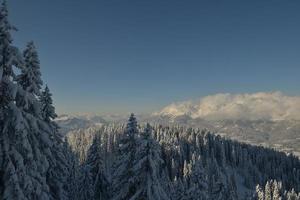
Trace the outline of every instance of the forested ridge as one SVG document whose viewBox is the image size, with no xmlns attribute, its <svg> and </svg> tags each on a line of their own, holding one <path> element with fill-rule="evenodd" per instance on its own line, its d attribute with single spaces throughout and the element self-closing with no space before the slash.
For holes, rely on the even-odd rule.
<svg viewBox="0 0 300 200">
<path fill-rule="evenodd" d="M 80 130 L 64 137 L 60 134 L 59 127 L 54 120 L 57 116 L 49 87 L 43 83 L 38 52 L 34 42 L 28 42 L 23 51 L 14 45 L 11 33 L 17 29 L 9 23 L 6 1 L 3 1 L 0 8 L 0 185 L 0 199 L 7 200 L 94 200 L 174 200 L 257 199 L 261 200 L 300 199 L 300 167 L 300 160 L 291 154 L 287 154 L 270 149 L 241 143 L 223 138 L 205 130 L 176 126 L 164 126 L 157 124 L 139 124 L 134 114 L 130 115 L 127 124 L 109 124 L 96 129 Z"/>
<path fill-rule="evenodd" d="M 259 194 L 264 193 L 265 187 L 278 190 L 278 195 L 284 199 L 290 194 L 285 191 L 291 190 L 293 194 L 299 190 L 299 171 L 300 163 L 299 159 L 291 154 L 287 156 L 285 153 L 262 147 L 242 143 L 226 139 L 211 133 L 207 130 L 195 129 L 186 127 L 153 125 L 146 124 L 134 127 L 135 132 L 135 137 L 130 137 L 126 134 L 128 125 L 133 123 L 128 123 L 127 125 L 117 124 L 112 124 L 101 127 L 75 131 L 68 135 L 67 139 L 73 152 L 79 159 L 79 164 L 83 168 L 89 167 L 92 163 L 90 159 L 93 154 L 102 155 L 102 166 L 100 167 L 102 176 L 107 177 L 104 182 L 108 185 L 108 191 L 113 191 L 115 181 L 116 177 L 119 183 L 121 180 L 114 174 L 120 172 L 119 168 L 115 167 L 120 157 L 126 160 L 129 158 L 138 159 L 134 162 L 140 163 L 140 152 L 144 152 L 143 145 L 140 145 L 144 138 L 145 133 L 149 134 L 148 142 L 152 144 L 149 151 L 154 153 L 147 156 L 149 163 L 156 163 L 145 168 L 151 171 L 159 171 L 159 176 L 155 176 L 149 180 L 156 180 L 166 193 L 169 199 L 254 199 L 258 198 L 255 192 L 257 190 Z M 126 169 L 123 173 L 129 176 L 131 164 L 127 166 L 123 159 L 121 169 Z M 125 151 L 119 148 L 125 145 L 131 147 Z M 136 171 L 138 168 L 132 167 L 134 172 L 138 174 L 144 174 Z M 130 143 L 123 144 L 125 136 Z M 129 120 L 129 122 L 135 117 L 132 115 Z M 94 153 L 97 145 L 98 153 Z M 153 170 L 150 166 L 156 166 Z M 125 180 L 131 180 L 128 176 Z M 142 185 L 138 181 L 137 186 Z M 137 155 L 133 157 L 134 151 Z"/>
</svg>

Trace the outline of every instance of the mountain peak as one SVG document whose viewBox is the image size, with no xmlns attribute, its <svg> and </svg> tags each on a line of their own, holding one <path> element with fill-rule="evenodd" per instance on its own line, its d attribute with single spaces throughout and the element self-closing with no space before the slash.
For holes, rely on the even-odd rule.
<svg viewBox="0 0 300 200">
<path fill-rule="evenodd" d="M 233 94 L 227 93 L 223 93 L 207 96 L 195 101 L 188 101 L 176 103 L 173 103 L 167 106 L 160 111 L 154 114 L 157 115 L 176 117 L 184 115 L 190 116 L 192 118 L 201 118 L 209 120 L 216 120 L 231 119 L 235 120 L 239 119 L 246 120 L 289 120 L 291 119 L 300 120 L 300 96 L 287 96 L 280 92 L 260 92 L 258 93 Z"/>
</svg>

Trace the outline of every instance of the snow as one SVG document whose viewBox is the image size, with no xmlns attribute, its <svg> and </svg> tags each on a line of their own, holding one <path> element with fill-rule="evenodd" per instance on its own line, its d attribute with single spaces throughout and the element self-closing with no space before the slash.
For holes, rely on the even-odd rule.
<svg viewBox="0 0 300 200">
<path fill-rule="evenodd" d="M 265 120 L 289 120 L 291 119 L 300 120 L 300 96 L 287 96 L 280 92 L 272 92 L 268 93 L 264 92 L 248 94 L 217 94 L 204 97 L 197 101 L 187 101 L 179 103 L 173 103 L 159 111 L 154 113 L 154 116 L 160 115 L 164 116 L 177 117 L 186 115 L 192 118 L 201 118 L 209 120 L 222 120 L 226 119 L 239 120 L 256 120 L 260 119 Z"/>
</svg>

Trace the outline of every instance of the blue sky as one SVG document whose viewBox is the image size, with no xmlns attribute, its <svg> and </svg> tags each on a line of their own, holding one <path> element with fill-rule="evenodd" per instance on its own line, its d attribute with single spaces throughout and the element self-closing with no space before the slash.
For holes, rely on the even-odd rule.
<svg viewBox="0 0 300 200">
<path fill-rule="evenodd" d="M 289 95 L 300 95 L 300 0 L 285 1 L 277 0 L 225 1 L 217 0 L 127 0 L 62 0 L 8 0 L 11 21 L 19 30 L 14 36 L 15 44 L 23 48 L 28 40 L 34 40 L 39 51 L 43 78 L 52 90 L 58 113 L 108 113 L 149 112 L 157 110 L 171 102 L 192 99 L 221 92 L 238 93 L 249 93 L 261 91 L 280 91 Z"/>
</svg>

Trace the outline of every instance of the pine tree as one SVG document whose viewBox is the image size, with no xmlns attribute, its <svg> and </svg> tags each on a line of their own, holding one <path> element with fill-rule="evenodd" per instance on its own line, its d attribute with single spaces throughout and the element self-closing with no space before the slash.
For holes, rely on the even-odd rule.
<svg viewBox="0 0 300 200">
<path fill-rule="evenodd" d="M 73 200 L 77 199 L 78 195 L 79 188 L 79 184 L 78 183 L 81 177 L 80 178 L 81 173 L 80 172 L 80 168 L 78 160 L 79 160 L 75 154 L 71 149 L 71 148 L 67 139 L 64 142 L 64 147 L 67 163 L 68 161 L 68 166 L 67 170 L 69 173 L 67 174 L 66 181 L 67 182 L 66 186 L 66 190 L 68 194 L 68 199 L 73 199 Z"/>
<path fill-rule="evenodd" d="M 79 178 L 78 189 L 78 195 L 76 199 L 81 200 L 93 200 L 94 198 L 94 193 L 95 193 L 93 185 L 93 180 L 91 172 L 91 169 L 89 165 L 87 165 L 82 168 L 81 177 Z"/>
<path fill-rule="evenodd" d="M 42 118 L 45 122 L 51 122 L 51 120 L 56 118 L 57 116 L 56 112 L 55 114 L 55 109 L 53 105 L 52 94 L 51 94 L 49 89 L 48 86 L 46 86 L 40 97 L 41 108 L 41 112 Z"/>
<path fill-rule="evenodd" d="M 281 188 L 280 183 L 278 183 L 275 179 L 273 182 L 273 187 L 272 185 L 273 191 L 273 200 L 282 200 L 281 193 L 280 195 L 281 191 L 280 192 Z"/>
<path fill-rule="evenodd" d="M 42 84 L 40 68 L 38 56 L 38 54 L 33 43 L 34 42 L 29 42 L 26 49 L 23 54 L 24 56 L 24 64 L 21 70 L 21 74 L 19 74 L 16 78 L 17 83 L 22 87 L 23 91 L 19 91 L 17 94 L 16 103 L 18 107 L 31 114 L 35 116 L 35 117 L 39 117 L 40 113 L 40 105 L 37 99 L 37 98 L 40 94 L 40 91 Z"/>
<path fill-rule="evenodd" d="M 38 53 L 35 46 L 33 41 L 32 41 L 28 43 L 26 48 L 23 54 L 24 58 L 24 66 L 22 69 L 21 74 L 17 76 L 17 80 L 20 85 L 22 86 L 24 90 L 30 93 L 34 94 L 38 96 L 40 95 L 40 91 L 42 87 L 43 82 L 41 78 L 40 66 L 40 62 L 38 57 Z"/>
<path fill-rule="evenodd" d="M 23 68 L 23 60 L 20 52 L 17 47 L 12 46 L 12 38 L 10 32 L 15 29 L 8 21 L 8 14 L 6 2 L 5 0 L 1 5 L 0 12 L 0 93 L 0 166 L 0 182 L 1 192 L 0 196 L 5 200 L 12 200 L 16 199 L 20 200 L 35 199 L 50 199 L 49 188 L 46 182 L 45 174 L 47 169 L 48 163 L 43 155 L 40 155 L 37 138 L 33 133 L 36 133 L 37 127 L 33 127 L 36 123 L 28 118 L 26 113 L 15 104 L 16 98 L 18 96 L 24 98 L 24 94 L 26 94 L 19 85 L 18 85 L 13 81 L 16 77 L 13 67 Z"/>
<path fill-rule="evenodd" d="M 221 173 L 216 161 L 213 157 L 212 159 L 207 166 L 208 168 L 208 186 L 209 192 L 208 192 L 210 200 L 211 199 L 220 200 L 224 198 L 226 191 L 225 186 L 222 180 Z"/>
<path fill-rule="evenodd" d="M 264 195 L 264 191 L 258 184 L 256 187 L 256 199 L 259 200 L 265 200 Z"/>
<path fill-rule="evenodd" d="M 181 180 L 182 179 L 179 179 L 175 176 L 174 180 L 172 184 L 173 186 L 171 192 L 172 200 L 181 200 L 184 194 L 185 190 L 184 186 Z"/>
<path fill-rule="evenodd" d="M 208 197 L 208 189 L 206 173 L 203 167 L 203 165 L 200 157 L 197 158 L 194 156 L 193 155 L 191 172 L 190 185 L 189 192 L 192 196 L 192 199 L 207 199 Z"/>
<path fill-rule="evenodd" d="M 94 137 L 93 142 L 87 153 L 87 157 L 85 165 L 87 165 L 90 167 L 90 171 L 92 179 L 92 187 L 94 187 L 95 193 L 94 199 L 97 200 L 103 200 L 108 199 L 108 181 L 105 172 L 104 168 L 104 164 L 102 156 L 101 143 L 101 137 L 99 133 L 95 133 L 97 134 Z"/>
<path fill-rule="evenodd" d="M 264 191 L 265 195 L 265 200 L 272 200 L 272 190 L 271 185 L 269 181 L 268 180 L 265 186 L 265 193 Z"/>
<path fill-rule="evenodd" d="M 136 136 L 138 133 L 137 122 L 134 114 L 131 114 L 127 124 L 126 128 L 120 142 L 119 147 L 119 151 L 115 162 L 113 168 L 114 167 L 112 188 L 113 200 L 119 200 L 130 199 L 135 193 L 137 189 L 136 181 L 134 178 L 134 170 L 133 168 L 135 160 L 136 149 L 137 147 Z"/>
<path fill-rule="evenodd" d="M 141 135 L 141 137 L 138 143 L 138 148 L 134 165 L 133 167 L 135 175 L 134 175 L 137 182 L 136 192 L 134 194 L 130 199 L 145 200 L 167 200 L 169 199 L 168 195 L 165 190 L 165 186 L 163 181 L 161 177 L 163 160 L 161 158 L 161 154 L 159 145 L 154 140 L 151 135 L 152 131 L 152 128 L 148 123 Z"/>
</svg>

